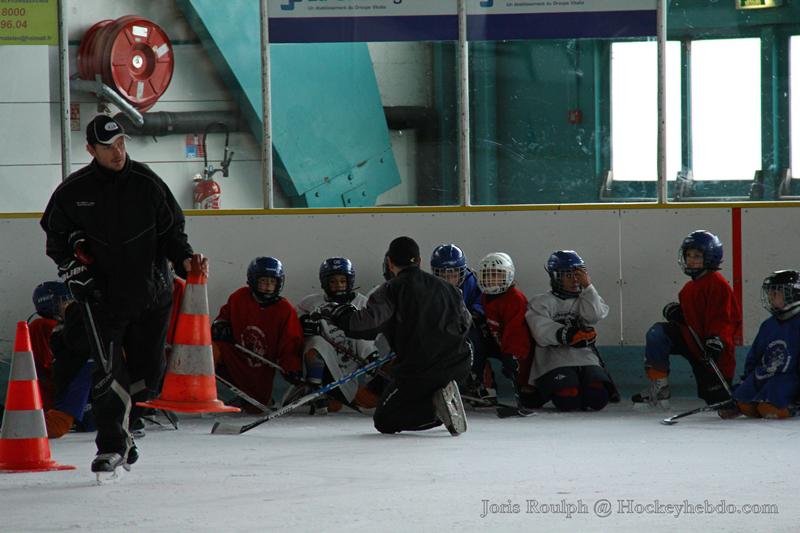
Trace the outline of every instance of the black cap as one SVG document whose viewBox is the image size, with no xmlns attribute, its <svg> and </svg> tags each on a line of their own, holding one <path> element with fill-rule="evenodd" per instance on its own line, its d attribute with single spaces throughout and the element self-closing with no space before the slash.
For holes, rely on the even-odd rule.
<svg viewBox="0 0 800 533">
<path fill-rule="evenodd" d="M 88 144 L 92 145 L 96 144 L 111 145 L 121 136 L 128 138 L 120 124 L 111 117 L 106 115 L 98 115 L 87 125 L 86 132 L 86 139 Z"/>
<path fill-rule="evenodd" d="M 391 242 L 388 250 L 387 255 L 395 266 L 400 267 L 405 267 L 419 264 L 420 253 L 418 244 L 410 237 L 403 236 L 395 239 Z"/>
</svg>

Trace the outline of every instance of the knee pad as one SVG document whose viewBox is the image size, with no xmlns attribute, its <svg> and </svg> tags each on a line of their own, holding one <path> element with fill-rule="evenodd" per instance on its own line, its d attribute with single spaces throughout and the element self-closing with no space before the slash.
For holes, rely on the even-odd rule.
<svg viewBox="0 0 800 533">
<path fill-rule="evenodd" d="M 582 392 L 583 408 L 598 411 L 604 408 L 609 403 L 609 393 L 604 383 L 599 381 L 593 381 L 586 386 Z"/>
<path fill-rule="evenodd" d="M 568 411 L 579 410 L 581 407 L 581 403 L 579 395 L 579 391 L 577 387 L 566 387 L 554 391 L 551 399 L 553 403 L 559 411 Z"/>
</svg>

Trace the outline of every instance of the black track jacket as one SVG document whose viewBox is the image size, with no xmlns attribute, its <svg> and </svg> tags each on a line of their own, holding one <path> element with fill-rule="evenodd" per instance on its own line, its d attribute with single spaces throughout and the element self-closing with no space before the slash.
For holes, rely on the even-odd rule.
<svg viewBox="0 0 800 533">
<path fill-rule="evenodd" d="M 344 329 L 355 338 L 374 339 L 378 333 L 383 333 L 398 356 L 393 369 L 395 378 L 399 381 L 422 379 L 436 381 L 462 380 L 469 372 L 471 354 L 466 338 L 471 322 L 470 314 L 465 307 L 459 290 L 450 284 L 415 267 L 408 267 L 373 292 L 364 308 L 349 315 L 349 322 Z"/>
<path fill-rule="evenodd" d="M 161 304 L 168 299 L 172 289 L 172 278 L 165 259 L 171 260 L 179 273 L 183 271 L 182 262 L 193 254 L 184 231 L 185 221 L 182 211 L 166 184 L 148 167 L 128 158 L 122 171 L 116 172 L 100 167 L 96 161 L 70 175 L 53 193 L 40 222 L 47 236 L 46 253 L 59 265 L 73 257 L 68 238 L 74 231 L 84 231 L 88 239 L 89 253 L 96 261 L 90 266 L 108 311 L 117 316 L 134 316 L 154 304 Z"/>
</svg>

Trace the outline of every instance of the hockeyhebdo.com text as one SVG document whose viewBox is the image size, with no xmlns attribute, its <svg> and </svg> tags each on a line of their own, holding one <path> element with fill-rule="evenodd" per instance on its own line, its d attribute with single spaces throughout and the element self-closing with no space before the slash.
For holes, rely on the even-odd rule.
<svg viewBox="0 0 800 533">
<path fill-rule="evenodd" d="M 674 503 L 657 500 L 643 502 L 631 499 L 603 499 L 585 501 L 581 499 L 574 501 L 561 500 L 557 502 L 547 502 L 535 499 L 528 499 L 516 501 L 510 499 L 500 502 L 482 499 L 480 518 L 499 517 L 506 515 L 554 515 L 569 519 L 575 516 L 588 515 L 603 518 L 612 516 L 643 515 L 661 515 L 676 518 L 699 515 L 754 515 L 758 514 L 775 515 L 780 514 L 777 504 L 746 504 L 738 505 L 725 500 L 694 502 L 686 500 Z"/>
</svg>

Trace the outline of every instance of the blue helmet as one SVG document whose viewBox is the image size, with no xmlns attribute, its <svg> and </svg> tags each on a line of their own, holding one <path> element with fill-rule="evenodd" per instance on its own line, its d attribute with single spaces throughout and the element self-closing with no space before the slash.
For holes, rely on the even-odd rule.
<svg viewBox="0 0 800 533">
<path fill-rule="evenodd" d="M 333 257 L 323 261 L 319 269 L 319 279 L 322 287 L 329 300 L 341 303 L 349 303 L 353 298 L 353 294 L 355 279 L 355 270 L 352 263 L 349 259 L 342 257 Z M 336 274 L 345 275 L 347 282 L 345 291 L 331 291 L 329 285 L 328 281 L 331 276 Z"/>
<path fill-rule="evenodd" d="M 52 319 L 56 319 L 60 314 L 60 303 L 71 300 L 72 298 L 65 284 L 58 281 L 47 281 L 40 284 L 34 289 L 32 298 L 37 314 L 45 318 Z"/>
<path fill-rule="evenodd" d="M 430 262 L 432 273 L 436 276 L 442 278 L 447 274 L 457 272 L 458 274 L 458 286 L 462 286 L 467 270 L 467 258 L 461 249 L 457 246 L 453 244 L 443 244 L 436 247 L 433 251 Z"/>
<path fill-rule="evenodd" d="M 283 266 L 280 260 L 272 257 L 257 257 L 250 262 L 247 271 L 247 282 L 256 300 L 260 303 L 264 305 L 275 303 L 280 299 L 280 294 L 284 285 L 285 277 Z M 277 280 L 275 291 L 270 294 L 266 294 L 258 292 L 258 278 L 271 277 Z"/>
<path fill-rule="evenodd" d="M 579 292 L 568 290 L 564 287 L 563 276 L 566 273 L 571 273 L 576 269 L 585 268 L 585 262 L 575 251 L 569 250 L 562 250 L 551 253 L 546 263 L 545 268 L 549 275 L 552 292 L 556 295 L 563 298 L 576 296 Z"/>
<path fill-rule="evenodd" d="M 684 273 L 694 278 L 706 270 L 719 270 L 723 257 L 723 245 L 717 236 L 706 230 L 697 230 L 690 233 L 683 241 L 680 247 L 679 254 L 679 262 Z M 686 252 L 691 249 L 697 250 L 703 253 L 703 266 L 700 268 L 691 268 L 686 265 Z"/>
</svg>

